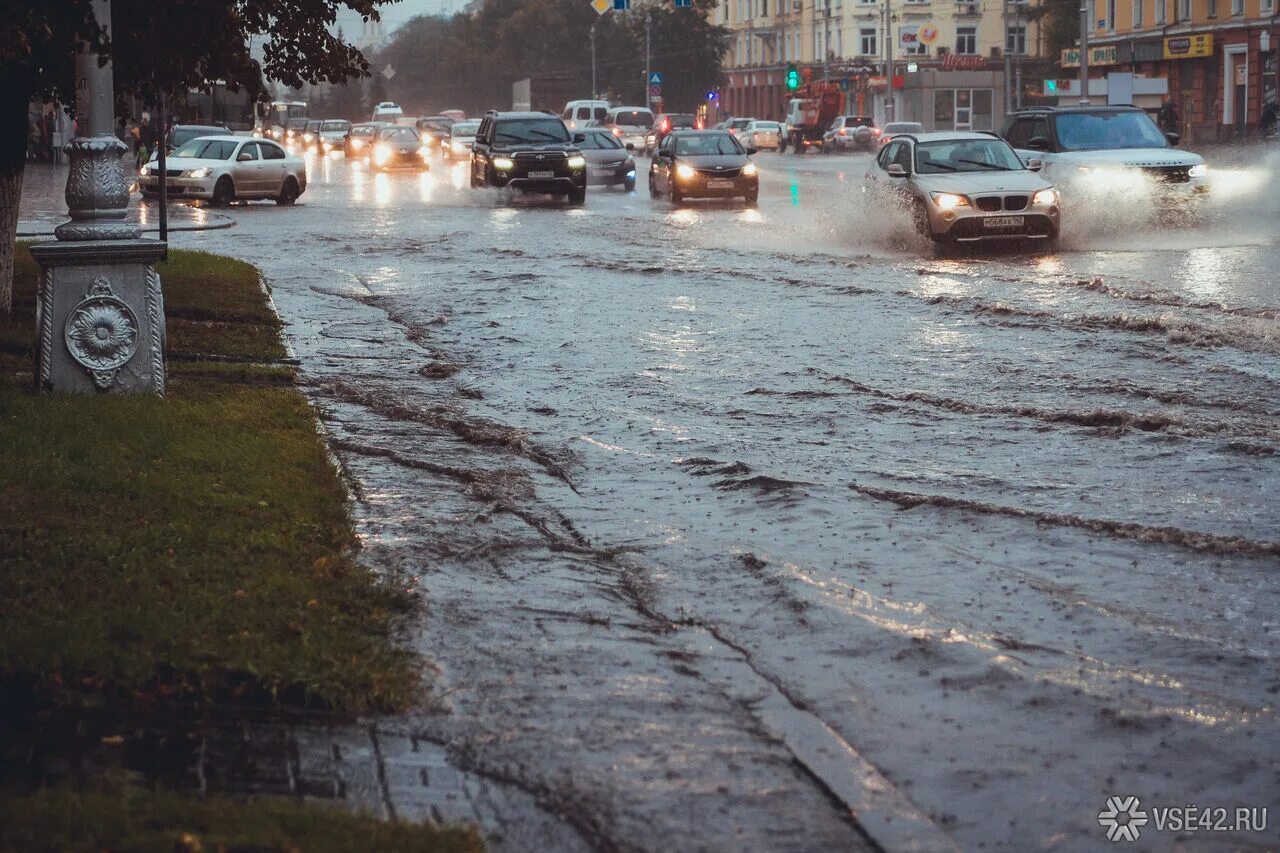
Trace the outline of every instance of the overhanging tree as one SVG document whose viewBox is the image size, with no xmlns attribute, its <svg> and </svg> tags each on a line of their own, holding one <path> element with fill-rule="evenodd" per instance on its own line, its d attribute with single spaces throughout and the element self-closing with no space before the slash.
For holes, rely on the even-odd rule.
<svg viewBox="0 0 1280 853">
<path fill-rule="evenodd" d="M 211 81 L 224 81 L 231 90 L 245 89 L 256 98 L 264 94 L 264 76 L 288 86 L 342 81 L 368 73 L 367 62 L 359 51 L 332 33 L 338 11 L 348 7 L 367 19 L 377 19 L 378 8 L 391 0 L 113 0 L 111 36 L 107 39 L 93 18 L 91 0 L 7 0 L 0 22 L 0 204 L 0 313 L 8 314 L 12 307 L 13 256 L 27 145 L 27 109 L 31 99 L 61 93 L 66 101 L 73 90 L 73 55 L 78 42 L 94 43 L 113 64 L 117 89 L 154 102 L 161 94 L 208 88 Z M 251 39 L 263 44 L 261 63 L 250 54 Z"/>
</svg>

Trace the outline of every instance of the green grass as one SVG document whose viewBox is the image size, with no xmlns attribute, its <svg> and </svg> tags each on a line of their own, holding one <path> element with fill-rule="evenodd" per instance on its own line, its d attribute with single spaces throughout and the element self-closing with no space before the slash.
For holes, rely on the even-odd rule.
<svg viewBox="0 0 1280 853">
<path fill-rule="evenodd" d="M 31 390 L 36 265 L 21 245 L 16 258 L 15 313 L 0 324 L 0 695 L 6 725 L 0 728 L 0 851 L 361 850 L 472 853 L 484 846 L 475 830 L 385 822 L 329 804 L 272 798 L 204 797 L 78 772 L 49 787 L 22 775 L 21 765 L 35 732 L 42 744 L 75 740 L 65 728 L 79 720 L 112 720 L 121 731 L 147 720 L 253 716 L 309 708 L 336 715 L 406 709 L 424 698 L 422 659 L 395 642 L 395 632 L 413 601 L 395 578 L 379 579 L 354 561 L 345 490 L 325 451 L 312 412 L 286 364 L 258 364 L 284 356 L 278 326 L 253 266 L 207 254 L 175 251 L 161 269 L 169 318 L 169 353 L 224 359 L 172 361 L 167 397 L 35 395 Z"/>
<path fill-rule="evenodd" d="M 245 801 L 221 797 L 198 798 L 169 791 L 103 784 L 81 791 L 62 784 L 27 796 L 0 801 L 0 851 L 113 851 L 117 853 L 173 853 L 177 851 L 304 851 L 308 853 L 375 851 L 382 853 L 481 853 L 484 844 L 474 829 L 461 827 L 439 828 L 411 823 L 386 823 L 369 816 L 353 814 L 325 805 L 270 798 Z"/>
<path fill-rule="evenodd" d="M 411 597 L 392 579 L 380 580 L 354 561 L 345 489 L 329 461 L 305 398 L 289 383 L 288 369 L 277 365 L 175 362 L 167 397 L 47 396 L 30 393 L 30 363 L 10 350 L 0 369 L 0 565 L 0 700 L 58 708 L 86 704 L 125 708 L 173 701 L 303 705 L 347 713 L 406 708 L 422 698 L 421 661 L 393 640 L 399 619 L 411 608 Z M 282 354 L 275 321 L 253 266 L 205 254 L 173 251 L 164 276 L 167 309 L 178 315 L 231 317 L 229 325 L 270 331 L 274 357 Z M 21 311 L 0 329 L 0 336 L 30 353 L 35 265 L 20 246 L 15 287 Z M 206 355 L 253 358 L 239 336 L 212 337 L 195 344 L 173 330 L 169 344 Z"/>
</svg>

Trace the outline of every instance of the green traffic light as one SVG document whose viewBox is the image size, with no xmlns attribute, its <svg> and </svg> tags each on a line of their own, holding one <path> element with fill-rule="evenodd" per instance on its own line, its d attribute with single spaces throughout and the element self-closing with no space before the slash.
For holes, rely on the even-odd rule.
<svg viewBox="0 0 1280 853">
<path fill-rule="evenodd" d="M 798 69 L 794 66 L 789 66 L 786 75 L 786 80 L 785 85 L 788 90 L 794 90 L 798 88 L 800 84 L 800 75 Z"/>
</svg>

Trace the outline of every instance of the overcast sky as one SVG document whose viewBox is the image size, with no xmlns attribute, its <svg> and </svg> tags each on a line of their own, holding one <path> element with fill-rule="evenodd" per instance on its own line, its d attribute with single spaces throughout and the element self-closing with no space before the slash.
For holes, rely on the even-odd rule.
<svg viewBox="0 0 1280 853">
<path fill-rule="evenodd" d="M 388 34 L 410 19 L 419 15 L 442 14 L 451 14 L 459 12 L 467 0 L 400 0 L 400 2 L 390 3 L 382 7 L 381 15 Z M 347 33 L 360 32 L 361 21 L 358 14 L 348 10 L 338 16 L 338 22 Z"/>
</svg>

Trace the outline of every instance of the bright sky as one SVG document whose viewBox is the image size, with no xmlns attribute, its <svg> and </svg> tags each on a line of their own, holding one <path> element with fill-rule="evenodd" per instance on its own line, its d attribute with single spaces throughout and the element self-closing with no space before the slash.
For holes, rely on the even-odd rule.
<svg viewBox="0 0 1280 853">
<path fill-rule="evenodd" d="M 461 10 L 468 0 L 400 0 L 400 2 L 390 3 L 382 7 L 381 14 L 388 35 L 411 18 L 422 15 L 441 14 L 452 14 Z M 349 10 L 338 15 L 338 22 L 347 33 L 359 33 L 361 24 L 359 15 Z"/>
</svg>

